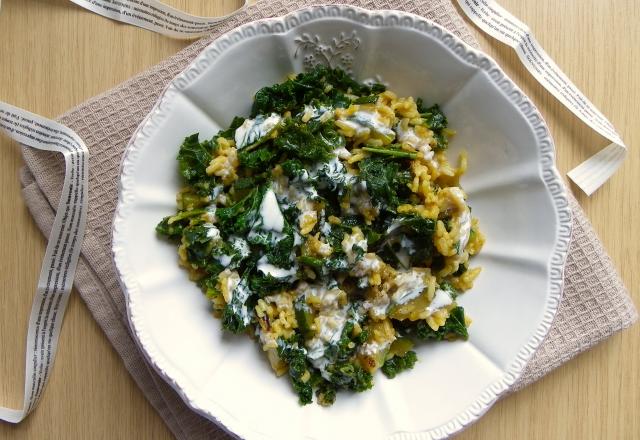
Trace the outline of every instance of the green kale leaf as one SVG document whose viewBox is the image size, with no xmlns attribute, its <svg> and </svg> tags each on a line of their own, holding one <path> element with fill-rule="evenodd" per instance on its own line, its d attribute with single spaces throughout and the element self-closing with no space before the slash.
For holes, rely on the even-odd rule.
<svg viewBox="0 0 640 440">
<path fill-rule="evenodd" d="M 342 252 L 342 242 L 344 238 L 345 230 L 338 225 L 331 225 L 329 234 L 325 238 L 332 248 L 334 252 L 339 251 L 337 252 Z M 348 228 L 347 232 L 351 232 L 351 228 Z"/>
<path fill-rule="evenodd" d="M 423 112 L 421 114 L 425 120 L 429 128 L 434 131 L 440 131 L 448 127 L 448 123 L 447 118 L 441 110 L 438 104 L 434 104 L 434 105 L 428 108 Z"/>
<path fill-rule="evenodd" d="M 269 174 L 265 172 L 265 173 L 256 174 L 252 176 L 248 177 L 243 177 L 239 178 L 234 182 L 233 187 L 235 191 L 239 191 L 250 190 L 265 183 L 269 178 Z"/>
<path fill-rule="evenodd" d="M 282 290 L 289 286 L 292 282 L 290 278 L 277 278 L 261 272 L 258 272 L 250 277 L 249 285 L 251 290 L 256 293 L 260 297 L 268 296 L 270 293 Z"/>
<path fill-rule="evenodd" d="M 416 215 L 405 215 L 398 218 L 396 228 L 389 232 L 401 232 L 410 235 L 426 236 L 430 240 L 435 230 L 436 221 L 430 218 L 426 218 Z"/>
<path fill-rule="evenodd" d="M 399 193 L 406 192 L 406 185 L 410 179 L 410 175 L 408 171 L 401 171 L 400 163 L 380 157 L 370 157 L 358 162 L 360 173 L 359 178 L 366 183 L 366 188 L 373 201 L 380 207 L 395 209 L 400 202 Z"/>
<path fill-rule="evenodd" d="M 182 236 L 185 227 L 189 225 L 192 217 L 204 214 L 206 210 L 200 209 L 196 209 L 188 211 L 183 211 L 173 216 L 166 216 L 156 227 L 156 232 L 160 235 L 172 240 L 180 240 Z"/>
<path fill-rule="evenodd" d="M 349 93 L 357 95 L 366 95 L 382 93 L 386 88 L 380 84 L 374 84 L 370 86 L 357 82 L 341 69 L 331 69 L 324 66 L 317 66 L 309 72 L 298 74 L 295 78 L 287 80 L 283 83 L 263 88 L 256 93 L 252 110 L 252 117 L 261 114 L 268 114 L 274 112 L 280 114 L 290 110 L 294 114 L 299 113 L 305 105 L 314 103 L 319 105 L 326 104 L 334 106 L 346 107 L 351 104 L 351 100 L 345 95 Z"/>
<path fill-rule="evenodd" d="M 339 253 L 325 259 L 307 256 L 298 257 L 299 263 L 307 266 L 313 269 L 317 273 L 323 277 L 328 275 L 333 272 L 345 272 L 349 270 L 350 266 L 344 254 Z"/>
<path fill-rule="evenodd" d="M 220 265 L 220 271 L 212 273 L 198 281 L 198 285 L 203 291 L 207 298 L 211 299 L 223 294 L 217 288 L 219 273 L 224 269 Z"/>
<path fill-rule="evenodd" d="M 214 149 L 214 145 L 211 141 L 207 140 L 199 143 L 199 134 L 197 133 L 185 138 L 181 146 L 177 157 L 180 173 L 185 180 L 190 183 L 194 183 L 199 180 L 207 178 L 206 169 L 212 158 L 212 153 Z"/>
<path fill-rule="evenodd" d="M 406 215 L 390 219 L 390 224 L 386 229 L 384 233 L 384 237 L 376 242 L 375 247 L 376 251 L 386 263 L 391 264 L 395 267 L 401 266 L 405 268 L 412 266 L 422 266 L 428 263 L 434 253 L 434 247 L 432 237 L 435 227 L 435 221 L 431 219 L 426 218 L 416 215 Z"/>
<path fill-rule="evenodd" d="M 325 356 L 330 359 L 340 362 L 345 362 L 351 359 L 355 353 L 358 344 L 353 341 L 354 336 L 352 336 L 354 325 L 354 321 L 350 319 L 345 324 L 340 338 L 337 343 L 328 346 L 325 352 Z"/>
<path fill-rule="evenodd" d="M 370 95 L 368 96 L 363 96 L 353 100 L 353 104 L 360 104 L 358 105 L 367 104 L 374 104 L 376 103 L 378 99 L 378 95 Z"/>
<path fill-rule="evenodd" d="M 324 259 L 315 257 L 307 256 L 302 256 L 297 258 L 300 263 L 315 269 L 321 269 L 324 265 Z"/>
<path fill-rule="evenodd" d="M 298 342 L 294 340 L 287 340 L 280 338 L 277 343 L 278 343 L 277 351 L 280 358 L 288 364 L 289 368 L 289 376 L 295 392 L 298 394 L 300 404 L 305 405 L 312 402 L 313 389 L 311 380 L 304 381 L 303 378 L 308 371 L 311 375 L 306 357 L 306 350 L 298 345 Z"/>
<path fill-rule="evenodd" d="M 265 231 L 261 229 L 261 221 L 259 220 L 254 224 L 247 238 L 250 244 L 263 248 L 266 258 L 269 263 L 281 268 L 288 269 L 292 267 L 294 262 L 292 257 L 294 249 L 295 240 L 293 227 L 285 219 L 282 233 L 276 233 L 272 231 Z"/>
<path fill-rule="evenodd" d="M 447 149 L 449 140 L 445 130 L 448 128 L 448 120 L 437 104 L 436 104 L 426 109 L 423 104 L 422 99 L 418 99 L 417 104 L 418 110 L 427 125 L 434 133 L 434 139 L 436 140 L 437 150 L 443 150 Z"/>
<path fill-rule="evenodd" d="M 328 161 L 332 156 L 332 151 L 344 142 L 344 138 L 333 128 L 332 124 L 310 124 L 298 123 L 294 120 L 290 119 L 285 124 L 279 137 L 274 140 L 275 147 L 291 156 L 303 161 L 314 163 Z"/>
<path fill-rule="evenodd" d="M 338 388 L 348 389 L 353 391 L 360 392 L 370 389 L 373 385 L 373 379 L 372 375 L 360 366 L 355 359 L 355 354 L 359 346 L 363 344 L 368 338 L 368 331 L 364 330 L 355 336 L 353 330 L 356 323 L 362 324 L 364 318 L 356 312 L 358 305 L 354 303 L 351 307 L 349 313 L 349 318 L 345 324 L 340 338 L 338 342 L 327 347 L 325 351 L 325 356 L 332 361 L 327 366 L 327 373 L 329 376 L 329 381 Z"/>
<path fill-rule="evenodd" d="M 468 339 L 468 333 L 465 321 L 464 309 L 459 306 L 450 311 L 450 315 L 443 326 L 439 327 L 435 332 L 424 320 L 418 321 L 411 327 L 406 328 L 405 330 L 407 334 L 414 334 L 418 339 L 425 340 L 433 340 L 440 341 L 445 339 L 450 340 L 459 338 L 464 340 Z"/>
<path fill-rule="evenodd" d="M 300 176 L 304 173 L 305 169 L 302 163 L 297 159 L 291 159 L 284 161 L 281 165 L 284 173 L 288 178 L 294 179 Z"/>
<path fill-rule="evenodd" d="M 386 360 L 381 368 L 383 374 L 389 378 L 394 378 L 398 374 L 404 371 L 409 370 L 413 368 L 417 360 L 417 354 L 413 351 L 409 351 L 402 356 L 397 355 L 391 358 Z"/>
<path fill-rule="evenodd" d="M 239 201 L 233 205 L 228 207 L 220 208 L 216 209 L 216 215 L 220 229 L 230 235 L 244 235 L 250 230 L 259 214 L 260 205 L 267 189 L 267 185 L 260 185 Z"/>
<path fill-rule="evenodd" d="M 325 260 L 324 265 L 329 271 L 336 272 L 345 272 L 349 270 L 349 264 L 344 254 L 340 255 L 342 254 L 335 255 Z"/>
<path fill-rule="evenodd" d="M 224 329 L 236 334 L 241 333 L 246 330 L 247 326 L 250 324 L 253 317 L 254 302 L 252 292 L 247 284 L 247 278 L 243 277 L 238 285 L 232 292 L 231 300 L 224 308 L 222 316 L 222 325 Z"/>
<path fill-rule="evenodd" d="M 335 402 L 336 396 L 336 389 L 334 385 L 324 379 L 318 386 L 316 393 L 317 401 L 319 405 L 324 406 L 331 406 Z"/>
<path fill-rule="evenodd" d="M 286 221 L 283 232 L 285 236 L 273 245 L 267 248 L 266 255 L 269 263 L 285 269 L 290 269 L 293 264 L 292 254 L 294 250 L 294 243 L 295 241 L 293 228 Z"/>
<path fill-rule="evenodd" d="M 327 373 L 329 374 L 330 382 L 340 388 L 343 388 L 358 392 L 363 392 L 373 387 L 373 379 L 372 375 L 358 364 L 351 361 L 346 361 L 344 362 L 338 362 L 327 365 Z"/>
<path fill-rule="evenodd" d="M 250 150 L 242 150 L 238 152 L 238 159 L 241 165 L 241 166 L 254 170 L 261 170 L 269 168 L 274 160 L 278 155 L 277 153 L 267 146 L 262 146 L 258 148 Z"/>
<path fill-rule="evenodd" d="M 311 337 L 315 334 L 314 327 L 314 315 L 312 310 L 308 304 L 307 304 L 305 296 L 302 295 L 295 299 L 294 306 L 295 316 L 298 327 L 300 331 L 304 337 Z"/>
<path fill-rule="evenodd" d="M 207 261 L 215 245 L 214 243 L 208 234 L 209 228 L 201 224 L 197 225 L 185 227 L 183 231 L 183 242 L 186 248 L 187 260 L 196 267 L 201 268 L 205 268 L 207 264 Z"/>
</svg>

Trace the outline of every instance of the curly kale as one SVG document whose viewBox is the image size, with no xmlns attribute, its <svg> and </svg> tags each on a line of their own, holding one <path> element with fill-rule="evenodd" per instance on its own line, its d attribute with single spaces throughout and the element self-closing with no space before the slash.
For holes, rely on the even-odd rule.
<svg viewBox="0 0 640 440">
<path fill-rule="evenodd" d="M 419 98 L 416 102 L 417 104 L 418 110 L 427 125 L 434 133 L 434 139 L 436 140 L 437 146 L 436 150 L 443 150 L 447 149 L 449 140 L 445 130 L 448 128 L 448 120 L 437 103 L 428 108 L 424 107 L 422 99 Z"/>
<path fill-rule="evenodd" d="M 267 185 L 261 185 L 253 190 L 242 199 L 233 205 L 228 207 L 220 208 L 216 209 L 216 215 L 220 229 L 231 235 L 241 235 L 245 234 L 250 230 L 259 214 L 260 205 L 267 189 Z"/>
<path fill-rule="evenodd" d="M 359 318 L 352 307 L 351 317 L 347 320 L 339 341 L 326 347 L 324 356 L 330 360 L 321 377 L 316 369 L 309 364 L 306 350 L 299 345 L 299 341 L 294 338 L 288 340 L 278 339 L 278 353 L 281 359 L 289 364 L 289 372 L 294 389 L 300 397 L 300 401 L 303 405 L 311 401 L 312 388 L 317 387 L 316 394 L 321 405 L 329 405 L 334 402 L 337 389 L 346 389 L 359 392 L 372 388 L 373 382 L 373 376 L 361 367 L 355 359 L 355 352 L 368 336 L 365 330 L 354 336 L 354 327 Z M 312 317 L 311 310 L 300 300 L 295 303 L 296 317 L 303 327 L 312 325 Z"/>
<path fill-rule="evenodd" d="M 168 223 L 172 216 L 166 216 L 156 227 L 156 232 L 161 235 L 171 240 L 176 241 L 180 241 L 185 224 L 184 222 Z"/>
<path fill-rule="evenodd" d="M 194 183 L 199 180 L 207 178 L 206 169 L 212 158 L 212 153 L 214 150 L 214 145 L 211 141 L 207 140 L 200 142 L 198 133 L 185 138 L 180 148 L 177 158 L 179 165 L 179 169 L 180 173 L 185 180 L 190 183 Z"/>
<path fill-rule="evenodd" d="M 304 166 L 300 160 L 296 159 L 290 159 L 282 162 L 281 166 L 285 175 L 290 178 L 294 179 L 303 175 L 306 170 Z"/>
<path fill-rule="evenodd" d="M 444 114 L 441 110 L 438 104 L 434 104 L 434 105 L 428 108 L 424 107 L 421 100 L 418 100 L 418 110 L 430 129 L 435 131 L 440 130 L 447 128 L 448 124 L 448 120 Z"/>
<path fill-rule="evenodd" d="M 270 231 L 265 231 L 260 228 L 262 222 L 259 220 L 254 224 L 247 238 L 249 243 L 262 249 L 267 260 L 271 264 L 284 269 L 290 269 L 294 263 L 292 256 L 295 256 L 294 250 L 295 242 L 294 230 L 290 223 L 285 219 L 282 233 L 277 233 Z"/>
<path fill-rule="evenodd" d="M 293 228 L 286 221 L 283 232 L 284 237 L 268 247 L 265 254 L 269 263 L 281 268 L 288 269 L 292 267 L 294 262 L 291 254 L 294 252 L 294 246 L 295 240 Z"/>
<path fill-rule="evenodd" d="M 265 183 L 269 179 L 269 175 L 266 173 L 262 173 L 247 177 L 241 177 L 236 180 L 233 185 L 234 191 L 236 192 L 240 191 L 251 190 Z"/>
<path fill-rule="evenodd" d="M 218 288 L 218 280 L 219 272 L 215 272 L 199 280 L 198 281 L 198 285 L 209 299 L 222 295 Z"/>
<path fill-rule="evenodd" d="M 376 103 L 378 99 L 378 95 L 370 95 L 368 96 L 364 96 L 357 98 L 352 101 L 353 104 L 363 105 L 364 104 L 374 104 Z"/>
<path fill-rule="evenodd" d="M 246 149 L 238 152 L 238 159 L 241 166 L 254 170 L 261 170 L 269 168 L 279 154 L 274 151 L 267 145 L 254 149 Z"/>
<path fill-rule="evenodd" d="M 327 242 L 330 244 L 334 251 L 342 252 L 342 246 L 341 244 L 344 238 L 344 234 L 351 231 L 350 226 L 347 231 L 342 225 L 331 225 L 329 234 L 326 237 Z M 343 224 L 344 226 L 344 219 Z"/>
<path fill-rule="evenodd" d="M 351 318 L 347 320 L 343 329 L 340 340 L 336 343 L 327 347 L 324 355 L 331 361 L 326 368 L 326 372 L 329 377 L 329 382 L 339 388 L 360 392 L 370 389 L 373 385 L 373 375 L 367 371 L 356 361 L 354 357 L 358 347 L 366 341 L 368 337 L 368 333 L 365 329 L 356 335 L 354 331 L 355 324 L 363 319 L 355 313 L 357 306 L 353 305 L 350 312 Z"/>
<path fill-rule="evenodd" d="M 318 386 L 316 391 L 317 403 L 322 406 L 331 406 L 335 402 L 337 389 L 334 385 L 327 381 L 322 381 Z"/>
<path fill-rule="evenodd" d="M 408 351 L 407 353 L 401 356 L 397 355 L 391 358 L 386 360 L 381 368 L 382 373 L 389 378 L 394 378 L 398 374 L 404 371 L 412 369 L 417 361 L 417 354 L 413 351 Z"/>
<path fill-rule="evenodd" d="M 366 187 L 369 194 L 377 205 L 382 207 L 395 209 L 400 202 L 400 196 L 404 190 L 410 178 L 409 172 L 405 170 L 401 171 L 401 167 L 398 162 L 389 160 L 381 157 L 370 157 L 358 162 L 360 173 L 360 179 L 366 183 Z"/>
<path fill-rule="evenodd" d="M 450 315 L 443 326 L 434 331 L 424 320 L 412 322 L 408 324 L 399 321 L 398 325 L 402 334 L 411 335 L 421 340 L 434 340 L 436 341 L 458 339 L 468 340 L 468 331 L 465 322 L 464 308 L 459 306 L 450 311 Z"/>
<path fill-rule="evenodd" d="M 367 371 L 358 364 L 352 361 L 345 361 L 329 364 L 327 367 L 327 372 L 330 377 L 330 382 L 338 387 L 358 392 L 362 392 L 372 388 L 373 384 L 373 375 Z"/>
<path fill-rule="evenodd" d="M 345 255 L 342 253 L 336 253 L 328 258 L 320 258 L 308 256 L 304 256 L 298 257 L 298 262 L 313 269 L 318 274 L 323 277 L 327 277 L 331 273 L 343 273 L 348 271 L 350 267 Z"/>
<path fill-rule="evenodd" d="M 331 258 L 327 258 L 324 262 L 324 266 L 330 271 L 337 272 L 345 272 L 349 270 L 349 264 L 344 254 L 334 254 Z"/>
<path fill-rule="evenodd" d="M 312 373 L 309 367 L 306 355 L 307 355 L 306 349 L 300 347 L 297 341 L 293 340 L 287 340 L 280 338 L 277 343 L 278 345 L 277 349 L 279 357 L 289 365 L 289 376 L 294 389 L 298 395 L 300 404 L 305 405 L 312 402 L 313 389 L 311 377 Z"/>
<path fill-rule="evenodd" d="M 222 316 L 222 325 L 224 329 L 236 334 L 241 333 L 246 330 L 247 326 L 251 323 L 253 316 L 254 299 L 251 291 L 247 284 L 247 277 L 243 277 L 238 285 L 233 291 L 231 296 L 231 300 L 224 308 Z"/>
<path fill-rule="evenodd" d="M 367 334 L 363 332 L 356 336 L 353 335 L 353 331 L 355 323 L 353 320 L 347 320 L 342 331 L 341 337 L 338 342 L 327 347 L 325 354 L 327 358 L 341 362 L 348 362 L 354 355 L 358 345 L 361 345 L 366 339 Z"/>
<path fill-rule="evenodd" d="M 358 261 L 362 259 L 365 253 L 365 249 L 357 245 L 353 245 L 352 247 L 352 251 L 355 256 L 355 261 Z"/>
<path fill-rule="evenodd" d="M 324 66 L 317 66 L 312 70 L 306 73 L 300 73 L 294 78 L 278 84 L 260 89 L 255 95 L 252 111 L 252 117 L 261 114 L 268 114 L 274 112 L 280 114 L 290 110 L 293 115 L 299 113 L 304 106 L 312 103 L 320 105 L 324 104 L 336 107 L 348 107 L 352 102 L 345 94 L 366 95 L 377 94 L 384 91 L 385 87 L 380 84 L 374 84 L 370 86 L 357 82 L 342 70 L 328 68 Z"/>
<path fill-rule="evenodd" d="M 200 268 L 204 268 L 207 264 L 208 257 L 210 256 L 214 247 L 214 243 L 208 234 L 209 228 L 201 224 L 197 225 L 185 227 L 183 231 L 183 242 L 186 248 L 187 260 L 194 266 Z"/>
<path fill-rule="evenodd" d="M 300 331 L 304 337 L 311 337 L 315 334 L 314 327 L 314 315 L 311 307 L 307 304 L 305 296 L 299 296 L 294 303 L 294 308 L 295 316 L 298 327 Z"/>
<path fill-rule="evenodd" d="M 415 215 L 404 215 L 397 217 L 393 216 L 379 226 L 383 231 L 380 238 L 370 245 L 370 249 L 374 249 L 386 263 L 396 267 L 400 264 L 402 267 L 423 266 L 428 263 L 435 252 L 432 236 L 435 230 L 435 220 Z M 399 254 L 406 255 L 405 260 L 401 261 Z"/>
<path fill-rule="evenodd" d="M 393 230 L 412 235 L 427 236 L 430 241 L 435 229 L 436 221 L 432 219 L 423 217 L 416 215 L 403 215 L 396 220 L 398 221 L 397 228 Z"/>
<path fill-rule="evenodd" d="M 271 293 L 282 290 L 289 286 L 293 282 L 287 278 L 277 278 L 270 275 L 259 272 L 250 277 L 249 285 L 252 291 L 256 292 L 261 297 L 267 296 Z"/>
<path fill-rule="evenodd" d="M 285 123 L 281 133 L 279 137 L 275 139 L 273 143 L 276 148 L 299 160 L 313 163 L 327 161 L 332 157 L 332 153 L 335 148 L 344 145 L 344 139 L 335 129 L 332 123 L 320 124 L 310 124 L 300 123 L 292 119 L 288 119 Z"/>
<path fill-rule="evenodd" d="M 322 269 L 324 266 L 325 259 L 316 257 L 308 256 L 301 256 L 297 259 L 299 263 L 303 264 L 312 268 L 318 270 Z"/>
</svg>

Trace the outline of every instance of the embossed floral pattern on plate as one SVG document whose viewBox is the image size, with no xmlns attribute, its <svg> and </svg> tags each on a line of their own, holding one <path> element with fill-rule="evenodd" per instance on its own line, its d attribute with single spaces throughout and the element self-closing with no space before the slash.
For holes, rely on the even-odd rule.
<svg viewBox="0 0 640 440">
<path fill-rule="evenodd" d="M 361 41 L 355 30 L 349 34 L 342 32 L 336 37 L 332 38 L 329 42 L 323 42 L 320 36 L 303 33 L 293 40 L 297 47 L 293 57 L 303 56 L 303 66 L 305 70 L 309 70 L 318 65 L 323 65 L 332 68 L 340 68 L 351 74 L 356 51 L 360 48 Z"/>
</svg>

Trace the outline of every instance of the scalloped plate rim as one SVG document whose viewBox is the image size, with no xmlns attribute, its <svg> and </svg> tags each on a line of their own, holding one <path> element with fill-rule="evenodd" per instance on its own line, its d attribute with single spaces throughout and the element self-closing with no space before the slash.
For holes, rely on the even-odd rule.
<svg viewBox="0 0 640 440">
<path fill-rule="evenodd" d="M 118 229 L 124 220 L 133 197 L 130 193 L 128 166 L 135 158 L 137 148 L 144 147 L 144 130 L 153 127 L 156 118 L 162 115 L 161 107 L 173 93 L 181 93 L 176 81 L 183 79 L 188 83 L 196 78 L 187 78 L 187 73 L 217 45 L 243 29 L 271 23 L 266 34 L 275 35 L 285 33 L 299 25 L 318 19 L 339 18 L 358 22 L 356 17 L 345 16 L 345 11 L 350 10 L 369 18 L 374 14 L 386 16 L 393 15 L 409 19 L 411 25 L 398 21 L 395 26 L 411 28 L 443 43 L 453 56 L 486 72 L 487 69 L 465 59 L 464 55 L 471 53 L 479 60 L 484 59 L 492 69 L 498 71 L 503 84 L 507 82 L 511 92 L 515 92 L 530 105 L 528 115 L 538 118 L 536 126 L 527 118 L 527 123 L 536 135 L 537 147 L 544 153 L 541 146 L 543 140 L 549 141 L 551 162 L 546 164 L 542 155 L 539 165 L 543 182 L 552 202 L 558 222 L 556 233 L 556 240 L 549 262 L 549 290 L 544 316 L 530 341 L 518 352 L 517 359 L 505 370 L 501 378 L 485 388 L 474 403 L 458 413 L 448 422 L 425 431 L 392 433 L 390 437 L 408 439 L 440 439 L 458 433 L 479 419 L 520 377 L 527 363 L 539 348 L 549 331 L 562 297 L 564 265 L 571 235 L 572 217 L 566 194 L 566 188 L 555 166 L 555 146 L 545 122 L 536 107 L 494 60 L 479 49 L 473 48 L 439 24 L 418 15 L 398 10 L 370 10 L 351 5 L 331 4 L 305 7 L 279 17 L 262 19 L 246 23 L 230 30 L 209 43 L 186 68 L 169 82 L 152 108 L 133 134 L 123 154 L 120 167 L 119 194 L 112 227 L 112 254 L 119 283 L 125 295 L 128 323 L 145 358 L 159 375 L 176 391 L 189 407 L 213 422 L 235 437 L 247 436 L 253 438 L 260 435 L 253 431 L 248 432 L 236 421 L 222 420 L 210 409 L 201 407 L 185 388 L 166 372 L 162 365 L 149 354 L 144 342 L 143 330 L 135 320 L 131 292 L 138 289 L 135 280 L 128 275 L 127 258 L 123 253 L 122 243 L 118 238 Z M 301 21 L 289 27 L 285 25 L 283 32 L 271 32 L 274 23 L 286 23 L 289 18 L 308 12 L 327 9 L 339 10 L 339 15 L 314 17 L 307 21 Z M 450 39 L 456 47 L 461 45 L 464 50 L 463 55 L 455 52 L 445 39 Z M 218 51 L 218 56 L 233 46 L 236 41 L 232 41 L 228 46 Z M 438 29 L 440 33 L 439 38 L 430 33 L 428 29 Z M 416 29 L 415 22 L 426 24 L 426 29 Z M 364 23 L 375 28 L 384 28 L 389 26 Z M 217 404 L 216 413 L 224 412 Z M 509 97 L 510 102 L 515 105 L 515 98 Z M 488 76 L 497 85 L 498 81 Z M 526 116 L 521 108 L 517 107 L 522 114 Z M 265 34 L 257 32 L 254 36 Z"/>
</svg>

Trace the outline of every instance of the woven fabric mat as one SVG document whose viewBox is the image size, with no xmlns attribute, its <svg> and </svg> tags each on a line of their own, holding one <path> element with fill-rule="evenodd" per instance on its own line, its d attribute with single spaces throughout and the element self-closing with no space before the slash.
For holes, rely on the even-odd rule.
<svg viewBox="0 0 640 440">
<path fill-rule="evenodd" d="M 217 33 L 196 42 L 165 61 L 109 91 L 82 104 L 60 117 L 59 121 L 75 130 L 83 139 L 90 151 L 90 192 L 87 230 L 75 282 L 75 286 L 140 388 L 178 439 L 206 438 L 225 439 L 230 437 L 214 424 L 190 410 L 172 388 L 165 383 L 145 361 L 128 328 L 124 297 L 119 285 L 111 256 L 111 223 L 117 199 L 117 186 L 121 156 L 131 135 L 149 111 L 169 81 L 189 64 L 204 47 L 220 34 L 248 21 L 281 15 L 309 4 L 303 1 L 279 0 L 275 1 L 261 1 L 221 24 Z M 552 329 L 542 346 L 534 356 L 514 390 L 529 384 L 578 354 L 635 322 L 637 313 L 616 271 L 582 210 L 571 195 L 570 202 L 573 212 L 573 232 L 565 273 L 564 296 Z M 24 149 L 25 166 L 21 175 L 25 200 L 40 229 L 48 236 L 63 183 L 64 164 L 55 154 Z M 357 0 L 350 3 L 370 9 L 399 9 L 421 15 L 446 27 L 471 45 L 479 46 L 449 0 Z M 323 3 L 336 3 L 330 0 Z"/>
</svg>

